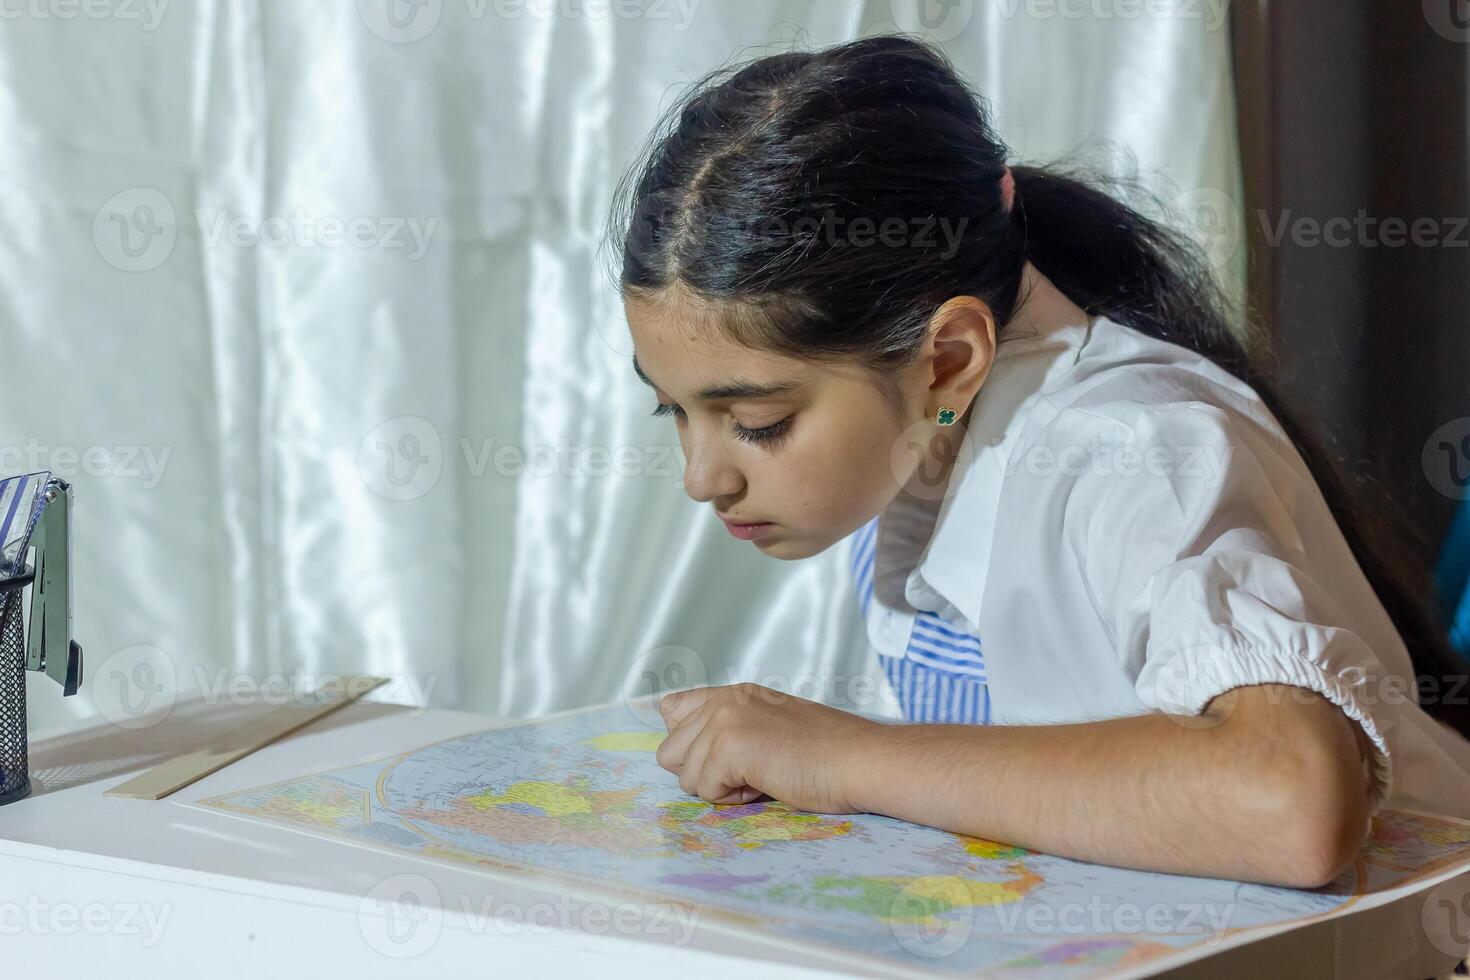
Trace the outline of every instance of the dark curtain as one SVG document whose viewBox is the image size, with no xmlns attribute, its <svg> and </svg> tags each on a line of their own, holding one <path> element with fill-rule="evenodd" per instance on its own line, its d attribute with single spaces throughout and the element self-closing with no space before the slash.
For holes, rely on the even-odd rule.
<svg viewBox="0 0 1470 980">
<path fill-rule="evenodd" d="M 1441 562 L 1456 509 L 1470 492 L 1470 132 L 1470 0 L 1352 0 L 1238 0 L 1232 11 L 1251 256 L 1251 296 L 1291 398 L 1353 471 L 1367 482 L 1359 489 L 1407 534 L 1428 567 Z"/>
</svg>

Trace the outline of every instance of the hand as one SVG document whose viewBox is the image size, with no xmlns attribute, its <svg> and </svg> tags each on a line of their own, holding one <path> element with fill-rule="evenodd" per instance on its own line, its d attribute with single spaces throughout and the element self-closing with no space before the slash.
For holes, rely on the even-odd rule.
<svg viewBox="0 0 1470 980">
<path fill-rule="evenodd" d="M 711 803 L 730 804 L 748 803 L 765 794 L 798 809 L 827 813 L 860 812 L 852 802 L 851 773 L 873 733 L 883 725 L 843 711 L 754 684 L 745 683 L 726 686 L 698 688 L 666 695 L 658 703 L 669 732 L 655 756 L 662 767 L 677 775 L 682 789 Z"/>
</svg>

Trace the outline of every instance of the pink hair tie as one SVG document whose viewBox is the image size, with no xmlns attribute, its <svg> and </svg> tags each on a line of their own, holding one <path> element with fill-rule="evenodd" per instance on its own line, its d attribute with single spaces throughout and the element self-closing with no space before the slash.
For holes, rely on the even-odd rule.
<svg viewBox="0 0 1470 980">
<path fill-rule="evenodd" d="M 1001 179 L 1000 186 L 1002 200 L 1005 210 L 1009 212 L 1013 205 L 1015 190 L 1015 182 L 1014 177 L 1009 166 L 1007 166 Z"/>
</svg>

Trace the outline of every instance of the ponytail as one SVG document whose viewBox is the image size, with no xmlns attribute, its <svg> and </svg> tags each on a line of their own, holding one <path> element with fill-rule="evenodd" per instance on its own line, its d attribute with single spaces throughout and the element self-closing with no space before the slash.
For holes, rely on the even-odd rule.
<svg viewBox="0 0 1470 980">
<path fill-rule="evenodd" d="M 1435 621 L 1428 565 L 1388 523 L 1389 502 L 1349 478 L 1288 407 L 1232 329 L 1229 307 L 1202 252 L 1190 240 L 1100 189 L 1102 181 L 1052 168 L 1014 166 L 1014 207 L 1006 208 L 1001 189 L 1007 154 L 978 99 L 937 48 L 907 36 L 867 37 L 813 52 L 784 53 L 712 72 L 671 108 L 619 190 L 613 218 L 622 245 L 620 287 L 627 296 L 651 295 L 675 285 L 722 306 L 734 337 L 755 347 L 808 356 L 857 356 L 876 368 L 892 367 L 915 355 L 936 309 L 957 294 L 982 297 L 1003 326 L 1015 311 L 1023 268 L 1028 260 L 1081 309 L 1200 353 L 1256 390 L 1300 451 L 1358 561 L 1410 650 L 1426 710 L 1470 738 L 1470 705 L 1437 694 L 1457 695 L 1466 668 Z M 829 232 L 856 226 L 901 228 L 898 240 L 879 248 L 857 248 Z"/>
</svg>

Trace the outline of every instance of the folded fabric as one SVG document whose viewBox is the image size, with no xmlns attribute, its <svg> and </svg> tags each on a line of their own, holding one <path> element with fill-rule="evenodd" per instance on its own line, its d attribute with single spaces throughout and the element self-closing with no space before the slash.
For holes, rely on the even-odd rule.
<svg viewBox="0 0 1470 980">
<path fill-rule="evenodd" d="M 1461 654 L 1470 657 L 1470 499 L 1461 508 L 1441 555 L 1436 574 L 1441 601 L 1450 623 L 1450 641 Z"/>
</svg>

